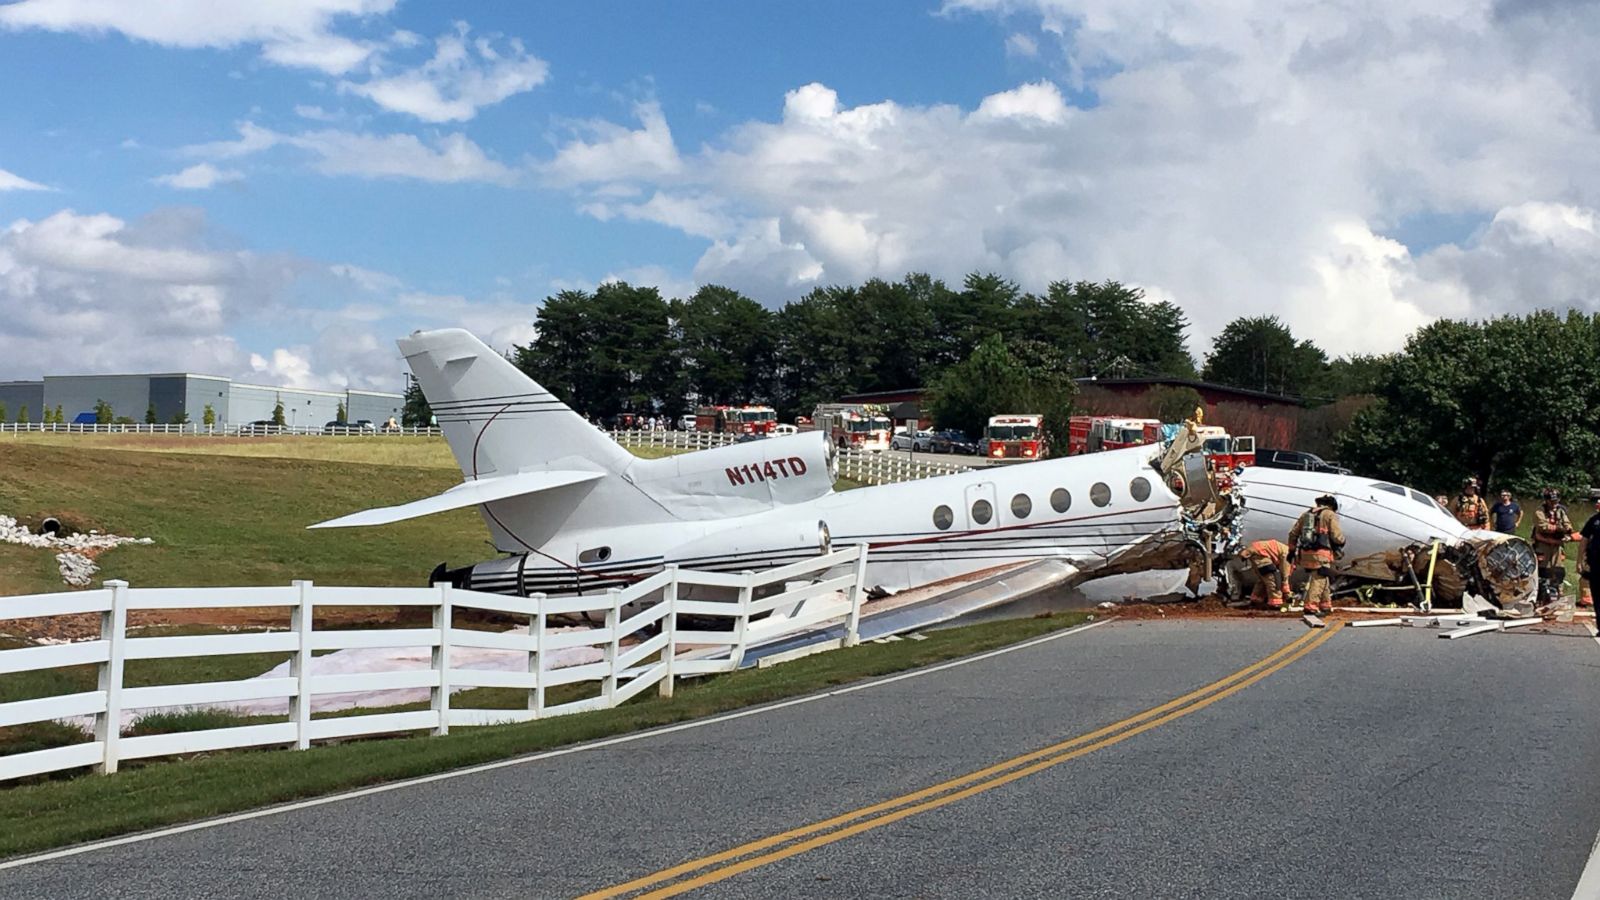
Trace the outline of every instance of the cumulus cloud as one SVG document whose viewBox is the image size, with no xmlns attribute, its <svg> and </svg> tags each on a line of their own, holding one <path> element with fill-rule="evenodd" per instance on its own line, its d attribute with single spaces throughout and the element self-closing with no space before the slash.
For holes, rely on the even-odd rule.
<svg viewBox="0 0 1600 900">
<path fill-rule="evenodd" d="M 244 178 L 243 173 L 236 170 L 220 169 L 208 163 L 199 163 L 175 173 L 156 177 L 152 182 L 183 190 L 205 190 L 221 184 L 239 181 Z"/>
<path fill-rule="evenodd" d="M 15 190 L 47 191 L 51 189 L 43 185 L 30 181 L 0 168 L 0 192 Z"/>
<path fill-rule="evenodd" d="M 247 45 L 259 46 L 263 57 L 276 64 L 317 69 L 334 75 L 346 73 L 367 60 L 377 48 L 371 43 L 343 37 L 333 31 L 334 22 L 388 14 L 397 0 L 167 0 L 154 4 L 126 2 L 122 0 L 22 0 L 0 7 L 0 27 L 98 35 L 113 31 L 135 40 L 182 48 L 228 48 Z"/>
<path fill-rule="evenodd" d="M 1591 5 L 1401 2 L 1335 10 L 1316 3 L 1243 0 L 1222 11 L 1163 0 L 949 0 L 946 12 L 1000 17 L 1059 69 L 1057 76 L 993 92 L 970 108 L 880 101 L 849 105 L 824 83 L 788 91 L 778 115 L 737 124 L 693 153 L 681 153 L 658 106 L 641 105 L 634 125 L 589 122 L 544 165 L 545 177 L 576 192 L 578 208 L 596 216 L 652 221 L 708 240 L 693 277 L 726 282 L 778 303 L 813 284 L 924 270 L 953 280 L 972 270 L 995 270 L 1038 290 L 1053 279 L 1116 278 L 1177 299 L 1194 321 L 1197 347 L 1237 315 L 1274 313 L 1336 353 L 1398 348 L 1409 329 L 1441 315 L 1473 315 L 1567 302 L 1596 308 L 1593 214 L 1600 205 L 1600 9 Z M 1485 223 L 1470 237 L 1429 224 L 1443 219 Z M 1074 105 L 1063 86 L 1095 102 Z"/>
<path fill-rule="evenodd" d="M 217 159 L 232 159 L 263 152 L 283 145 L 313 154 L 313 167 L 324 174 L 377 178 L 400 178 L 442 183 L 476 182 L 511 183 L 518 178 L 517 172 L 496 160 L 466 136 L 459 133 L 439 135 L 426 140 L 405 132 L 384 135 L 328 129 L 292 134 L 273 131 L 247 121 L 238 125 L 239 139 L 204 143 L 183 148 L 184 155 Z"/>
<path fill-rule="evenodd" d="M 487 37 L 470 38 L 467 23 L 457 22 L 455 30 L 436 39 L 434 56 L 419 67 L 361 82 L 345 81 L 340 84 L 340 90 L 367 98 L 387 110 L 407 114 L 430 123 L 461 122 L 474 118 L 479 110 L 541 85 L 548 76 L 548 64 L 528 53 L 520 40 L 512 38 L 498 48 L 494 39 Z"/>
<path fill-rule="evenodd" d="M 399 390 L 402 367 L 392 340 L 419 327 L 469 327 L 502 351 L 531 339 L 535 303 L 509 290 L 484 298 L 419 293 L 393 275 L 347 263 L 326 264 L 291 256 L 219 249 L 202 212 L 194 209 L 167 209 L 131 222 L 106 214 L 81 214 L 68 209 L 38 220 L 19 219 L 0 231 L 0 341 L 0 380 L 37 378 L 45 374 L 186 370 L 300 387 Z M 285 329 L 297 338 L 281 344 L 255 336 L 269 328 Z M 342 306 L 314 302 L 316 294 L 349 298 L 353 289 L 357 299 Z"/>
</svg>

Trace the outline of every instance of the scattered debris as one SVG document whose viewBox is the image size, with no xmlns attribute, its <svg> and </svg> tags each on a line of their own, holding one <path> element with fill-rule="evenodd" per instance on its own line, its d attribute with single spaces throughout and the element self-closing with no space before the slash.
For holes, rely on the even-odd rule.
<svg viewBox="0 0 1600 900">
<path fill-rule="evenodd" d="M 1321 619 L 1309 613 L 1303 616 L 1303 620 L 1309 628 L 1321 628 L 1326 627 L 1326 623 Z"/>
<path fill-rule="evenodd" d="M 0 542 L 55 551 L 62 579 L 66 584 L 78 587 L 88 586 L 98 569 L 93 557 L 98 553 L 126 544 L 154 544 L 151 538 L 132 538 L 100 533 L 95 531 L 62 535 L 60 523 L 50 519 L 56 526 L 54 531 L 43 530 L 36 534 L 12 517 L 0 515 Z"/>
</svg>

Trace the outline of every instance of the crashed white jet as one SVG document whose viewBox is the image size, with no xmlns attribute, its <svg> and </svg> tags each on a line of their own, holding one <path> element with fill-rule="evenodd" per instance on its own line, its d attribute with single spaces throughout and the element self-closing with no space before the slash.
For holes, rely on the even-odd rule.
<svg viewBox="0 0 1600 900">
<path fill-rule="evenodd" d="M 1208 469 L 1197 439 L 1170 449 L 1148 446 L 835 493 L 836 451 L 823 433 L 801 433 L 651 460 L 636 458 L 465 330 L 418 332 L 398 342 L 464 473 L 465 482 L 435 497 L 343 517 L 311 527 L 374 526 L 455 508 L 478 506 L 503 557 L 454 570 L 436 569 L 433 577 L 470 589 L 519 595 L 593 593 L 635 582 L 671 564 L 712 571 L 760 570 L 813 556 L 837 544 L 869 544 L 868 583 L 889 592 L 1020 561 L 1060 559 L 1075 579 L 1211 562 L 1238 546 L 1239 526 L 1261 508 L 1279 537 L 1281 516 L 1329 489 L 1316 474 L 1278 471 L 1271 487 L 1247 477 L 1238 491 Z M 1360 501 L 1374 512 L 1345 517 L 1352 548 L 1393 549 L 1462 537 L 1417 514 L 1412 496 L 1378 491 Z"/>
</svg>

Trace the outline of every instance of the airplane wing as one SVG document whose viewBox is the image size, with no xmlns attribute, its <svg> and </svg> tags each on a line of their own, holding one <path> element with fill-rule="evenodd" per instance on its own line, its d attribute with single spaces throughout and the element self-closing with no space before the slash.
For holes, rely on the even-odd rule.
<svg viewBox="0 0 1600 900">
<path fill-rule="evenodd" d="M 579 471 L 541 471 L 489 477 L 462 483 L 438 495 L 396 506 L 371 509 L 308 526 L 312 529 L 382 525 L 454 509 L 472 506 L 599 479 L 606 476 L 603 472 Z"/>
</svg>

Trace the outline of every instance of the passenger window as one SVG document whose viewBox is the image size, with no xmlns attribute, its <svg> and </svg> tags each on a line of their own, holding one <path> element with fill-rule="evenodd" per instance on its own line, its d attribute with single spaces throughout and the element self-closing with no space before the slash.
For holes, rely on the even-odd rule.
<svg viewBox="0 0 1600 900">
<path fill-rule="evenodd" d="M 1111 497 L 1111 492 L 1109 486 L 1104 483 L 1095 483 L 1091 489 L 1091 502 L 1098 507 L 1105 507 L 1110 503 Z"/>
<path fill-rule="evenodd" d="M 591 563 L 607 561 L 611 556 L 612 552 L 610 547 L 599 547 L 582 551 L 579 555 L 579 563 Z"/>
<path fill-rule="evenodd" d="M 1148 499 L 1151 493 L 1151 483 L 1143 476 L 1134 478 L 1130 484 L 1130 493 L 1133 499 L 1138 502 L 1142 502 Z"/>
<path fill-rule="evenodd" d="M 1032 506 L 1031 499 L 1025 494 L 1019 493 L 1012 498 L 1011 505 L 1011 510 L 1014 517 L 1018 519 L 1026 519 L 1031 513 Z"/>
<path fill-rule="evenodd" d="M 1070 508 L 1072 499 L 1070 492 L 1063 488 L 1058 488 L 1053 490 L 1050 496 L 1050 502 L 1053 509 L 1058 513 L 1065 513 Z"/>
<path fill-rule="evenodd" d="M 951 507 L 947 505 L 940 505 L 933 511 L 933 523 L 936 529 L 941 530 L 947 530 L 953 525 L 953 511 Z"/>
<path fill-rule="evenodd" d="M 974 522 L 981 525 L 986 524 L 993 518 L 993 509 L 988 500 L 980 499 L 973 504 L 971 512 Z"/>
</svg>

